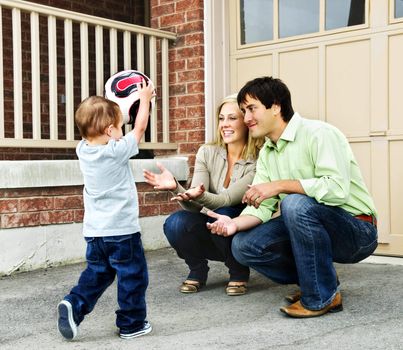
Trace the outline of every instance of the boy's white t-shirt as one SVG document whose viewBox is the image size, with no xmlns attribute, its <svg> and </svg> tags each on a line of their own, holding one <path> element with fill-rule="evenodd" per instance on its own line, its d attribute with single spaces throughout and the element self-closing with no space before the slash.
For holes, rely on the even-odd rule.
<svg viewBox="0 0 403 350">
<path fill-rule="evenodd" d="M 135 182 L 129 163 L 129 158 L 139 153 L 137 141 L 131 131 L 118 141 L 112 139 L 105 145 L 89 146 L 85 140 L 80 141 L 76 148 L 76 152 L 79 159 L 80 167 L 84 177 L 84 188 L 83 192 L 84 206 L 83 235 L 87 237 L 116 236 L 140 232 L 138 198 Z"/>
</svg>

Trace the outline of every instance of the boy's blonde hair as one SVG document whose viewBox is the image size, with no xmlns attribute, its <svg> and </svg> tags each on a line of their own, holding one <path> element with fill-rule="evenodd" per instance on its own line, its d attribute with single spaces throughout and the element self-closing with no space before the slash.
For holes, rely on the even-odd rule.
<svg viewBox="0 0 403 350">
<path fill-rule="evenodd" d="M 240 157 L 245 160 L 249 158 L 253 159 L 257 159 L 259 151 L 264 143 L 265 141 L 263 137 L 259 138 L 252 138 L 248 131 L 248 139 L 246 144 Z M 217 109 L 216 114 L 217 121 L 216 140 L 210 144 L 213 144 L 225 148 L 226 148 L 226 144 L 225 144 L 220 131 L 219 124 L 219 118 L 221 109 L 225 103 L 234 103 L 238 105 L 237 100 L 237 94 L 233 94 L 224 98 L 221 102 Z M 241 115 L 243 113 L 240 111 Z"/>
<path fill-rule="evenodd" d="M 78 107 L 75 114 L 75 121 L 82 137 L 86 139 L 90 139 L 104 134 L 107 127 L 111 125 L 118 127 L 120 121 L 122 117 L 120 109 L 116 103 L 101 96 L 91 96 L 82 101 Z"/>
</svg>

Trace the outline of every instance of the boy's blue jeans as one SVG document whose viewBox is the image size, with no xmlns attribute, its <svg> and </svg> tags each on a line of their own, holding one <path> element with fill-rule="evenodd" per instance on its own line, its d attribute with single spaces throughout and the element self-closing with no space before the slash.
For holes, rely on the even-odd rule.
<svg viewBox="0 0 403 350">
<path fill-rule="evenodd" d="M 337 276 L 332 262 L 345 263 L 356 263 L 369 256 L 377 248 L 377 229 L 372 223 L 357 219 L 342 208 L 319 204 L 316 200 L 305 195 L 291 194 L 284 198 L 281 204 L 281 216 L 259 225 L 248 231 L 236 233 L 232 242 L 232 251 L 235 258 L 241 263 L 249 266 L 277 283 L 286 284 L 299 284 L 302 294 L 301 302 L 308 310 L 319 310 L 331 303 L 337 290 Z"/>
<path fill-rule="evenodd" d="M 87 266 L 80 276 L 78 283 L 64 299 L 72 304 L 75 321 L 77 325 L 81 323 L 85 315 L 91 312 L 99 298 L 109 285 L 111 285 L 117 275 L 118 302 L 119 308 L 116 312 L 116 324 L 120 331 L 126 333 L 135 332 L 143 327 L 146 316 L 145 292 L 148 285 L 148 274 L 146 262 L 139 232 L 130 235 L 99 237 L 85 237 L 87 244 L 86 258 Z"/>
</svg>

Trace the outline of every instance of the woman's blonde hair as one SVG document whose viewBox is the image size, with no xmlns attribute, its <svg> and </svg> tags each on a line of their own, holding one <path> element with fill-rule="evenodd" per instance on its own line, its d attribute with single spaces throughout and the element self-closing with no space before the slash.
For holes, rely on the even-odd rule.
<svg viewBox="0 0 403 350">
<path fill-rule="evenodd" d="M 119 106 L 114 102 L 107 99 L 101 96 L 91 96 L 82 101 L 78 107 L 75 116 L 75 121 L 82 137 L 86 139 L 90 139 L 103 134 L 106 128 L 110 125 L 118 126 L 121 118 L 121 114 Z"/>
<path fill-rule="evenodd" d="M 252 138 L 248 131 L 248 139 L 246 144 L 240 157 L 245 160 L 249 158 L 253 159 L 257 159 L 258 153 L 265 141 L 264 138 Z M 231 94 L 223 99 L 218 107 L 216 112 L 217 124 L 216 137 L 215 141 L 211 143 L 211 144 L 226 148 L 226 145 L 222 137 L 219 126 L 219 118 L 223 105 L 227 103 L 234 103 L 238 106 L 237 99 L 237 94 Z"/>
</svg>

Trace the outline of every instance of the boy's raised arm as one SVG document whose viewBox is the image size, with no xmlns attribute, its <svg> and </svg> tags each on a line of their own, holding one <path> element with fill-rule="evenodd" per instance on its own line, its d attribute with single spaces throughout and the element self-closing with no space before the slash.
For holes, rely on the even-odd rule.
<svg viewBox="0 0 403 350">
<path fill-rule="evenodd" d="M 148 122 L 150 113 L 150 103 L 151 99 L 155 94 L 155 89 L 152 83 L 151 84 L 150 80 L 147 86 L 144 80 L 138 84 L 138 90 L 140 98 L 140 104 L 137 115 L 135 119 L 134 127 L 133 132 L 136 139 L 137 143 L 140 143 L 141 138 L 142 138 L 147 127 Z"/>
</svg>

